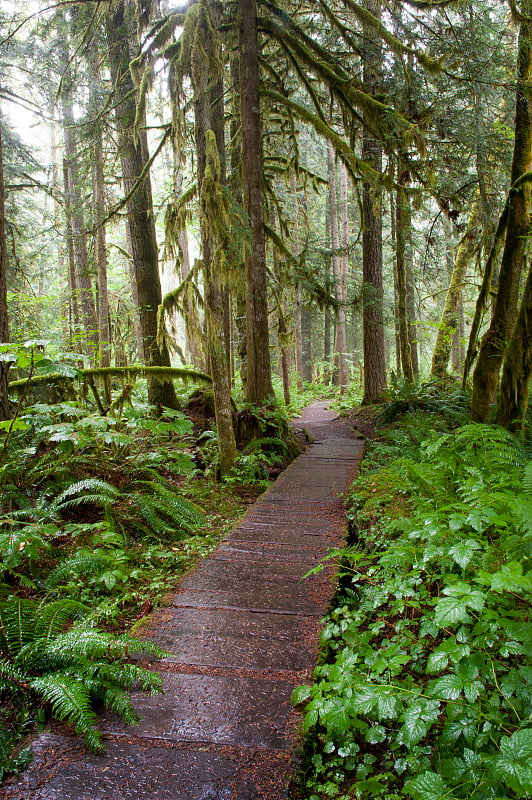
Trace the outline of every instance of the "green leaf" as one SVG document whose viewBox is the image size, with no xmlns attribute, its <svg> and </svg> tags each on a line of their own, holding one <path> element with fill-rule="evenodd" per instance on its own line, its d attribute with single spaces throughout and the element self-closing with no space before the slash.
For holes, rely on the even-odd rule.
<svg viewBox="0 0 532 800">
<path fill-rule="evenodd" d="M 480 544 L 476 540 L 468 539 L 467 541 L 458 543 L 449 549 L 449 553 L 457 564 L 464 570 L 473 557 L 476 551 L 482 549 Z"/>
<path fill-rule="evenodd" d="M 459 698 L 462 690 L 462 682 L 458 675 L 454 674 L 447 674 L 436 681 L 432 687 L 430 692 L 433 697 L 440 697 L 445 700 L 454 700 Z"/>
<path fill-rule="evenodd" d="M 500 754 L 495 760 L 494 765 L 500 773 L 505 784 L 522 797 L 532 793 L 532 729 L 526 729 L 513 732 L 512 737 L 502 737 L 500 743 Z"/>
<path fill-rule="evenodd" d="M 328 734 L 331 738 L 339 738 L 349 729 L 349 715 L 348 715 L 345 702 L 343 698 L 333 698 L 327 702 L 320 712 L 320 720 L 326 727 Z"/>
<path fill-rule="evenodd" d="M 382 742 L 386 739 L 387 734 L 385 728 L 379 725 L 376 725 L 369 727 L 366 733 L 366 741 L 369 743 L 374 744 Z"/>
<path fill-rule="evenodd" d="M 444 627 L 461 622 L 472 622 L 471 618 L 467 611 L 467 607 L 461 598 L 457 597 L 439 599 L 436 605 L 434 618 L 436 623 L 439 627 Z"/>
<path fill-rule="evenodd" d="M 435 622 L 441 627 L 455 624 L 458 622 L 470 622 L 471 618 L 468 613 L 467 609 L 469 608 L 478 612 L 482 610 L 485 600 L 485 594 L 478 590 L 474 589 L 468 584 L 459 580 L 458 582 L 444 588 L 443 593 L 446 597 L 441 598 L 437 601 L 435 609 Z"/>
<path fill-rule="evenodd" d="M 296 706 L 306 702 L 311 695 L 312 690 L 311 686 L 307 685 L 302 685 L 295 688 L 291 700 L 293 706 Z"/>
<path fill-rule="evenodd" d="M 442 759 L 441 764 L 442 775 L 448 780 L 455 782 L 461 778 L 466 769 L 466 764 L 459 756 L 446 759 Z"/>
<path fill-rule="evenodd" d="M 452 799 L 441 776 L 433 772 L 427 771 L 407 783 L 405 788 L 413 800 L 442 800 L 443 795 L 448 800 Z"/>
<path fill-rule="evenodd" d="M 516 561 L 512 561 L 501 568 L 501 570 L 493 574 L 491 578 L 491 588 L 495 591 L 503 591 L 520 592 L 521 590 L 532 591 L 532 581 L 529 576 L 523 574 L 523 568 L 522 564 Z"/>
<path fill-rule="evenodd" d="M 438 719 L 440 706 L 438 702 L 420 697 L 410 701 L 405 712 L 400 718 L 403 723 L 400 735 L 401 741 L 409 747 L 418 743 L 428 732 L 432 726 Z"/>
</svg>

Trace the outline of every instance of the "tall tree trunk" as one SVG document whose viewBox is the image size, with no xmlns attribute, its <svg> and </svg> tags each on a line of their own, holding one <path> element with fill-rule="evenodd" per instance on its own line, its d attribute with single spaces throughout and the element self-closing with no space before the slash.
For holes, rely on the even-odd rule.
<svg viewBox="0 0 532 800">
<path fill-rule="evenodd" d="M 221 231 L 222 226 L 220 220 L 223 214 L 227 217 L 222 188 L 225 169 L 225 160 L 223 126 L 223 85 L 221 76 L 217 79 L 206 71 L 206 64 L 191 71 L 194 93 L 195 137 L 200 210 L 201 251 L 203 268 L 205 300 L 205 317 L 207 337 L 207 356 L 212 379 L 221 475 L 229 474 L 236 456 L 236 445 L 232 418 L 230 361 L 224 335 L 223 278 L 222 274 L 223 258 L 222 251 L 226 249 L 230 238 L 230 231 Z M 212 29 L 209 4 L 204 2 L 197 23 L 200 33 L 196 32 L 195 37 L 203 36 L 202 46 L 210 52 L 213 59 L 220 61 L 220 42 L 209 33 Z M 192 61 L 199 56 L 193 52 Z M 204 36 L 211 36 L 207 41 Z"/>
<path fill-rule="evenodd" d="M 70 221 L 75 262 L 77 294 L 85 331 L 86 347 L 92 364 L 96 362 L 99 350 L 98 323 L 89 267 L 82 195 L 82 186 L 75 135 L 75 122 L 73 108 L 73 86 L 70 68 L 70 57 L 67 43 L 63 42 L 60 56 L 63 69 L 63 77 L 61 99 L 66 171 L 68 176 L 65 185 L 65 204 Z"/>
<path fill-rule="evenodd" d="M 337 188 L 336 156 L 333 147 L 329 143 L 327 154 L 328 176 L 328 207 L 330 230 L 330 243 L 332 254 L 332 267 L 333 287 L 335 302 L 335 328 L 333 362 L 333 385 L 341 386 L 340 354 L 338 349 L 339 338 L 344 338 L 338 336 L 339 309 L 341 302 L 341 273 L 342 267 L 340 255 L 340 245 Z"/>
<path fill-rule="evenodd" d="M 472 414 L 475 420 L 483 422 L 488 418 L 490 406 L 495 400 L 501 364 L 505 355 L 515 316 L 520 278 L 530 226 L 530 189 L 528 183 L 518 184 L 519 179 L 532 167 L 532 44 L 532 0 L 522 2 L 517 64 L 518 72 L 516 100 L 515 135 L 506 239 L 501 264 L 496 302 L 490 327 L 483 339 L 473 377 Z"/>
<path fill-rule="evenodd" d="M 338 299 L 339 303 L 336 330 L 336 343 L 335 348 L 338 355 L 340 393 L 343 394 L 347 388 L 349 380 L 347 352 L 346 312 L 347 300 L 348 269 L 349 259 L 348 255 L 349 239 L 347 182 L 347 171 L 344 164 L 340 161 L 340 206 L 341 228 L 341 242 L 342 250 L 340 258 L 340 266 Z"/>
<path fill-rule="evenodd" d="M 310 383 L 313 379 L 313 373 L 312 368 L 313 364 L 312 353 L 312 310 L 307 307 L 301 308 L 301 329 L 302 351 L 302 380 Z"/>
<path fill-rule="evenodd" d="M 220 181 L 222 185 L 226 185 L 227 181 L 224 113 L 224 85 L 223 76 L 221 73 L 211 90 L 210 103 L 211 126 L 215 134 L 220 163 Z M 228 373 L 228 379 L 230 385 L 232 372 L 231 361 L 232 321 L 230 312 L 231 300 L 230 287 L 226 276 L 220 276 L 221 280 L 220 287 L 220 299 L 222 307 L 222 322 L 223 340 L 226 356 L 225 360 Z"/>
<path fill-rule="evenodd" d="M 252 238 L 251 253 L 246 259 L 247 368 L 246 401 L 260 404 L 274 395 L 271 377 L 269 342 L 263 196 L 263 157 L 259 89 L 259 56 L 256 11 L 256 0 L 239 0 L 240 16 L 240 73 L 242 142 L 242 168 L 244 191 L 244 206 L 249 218 Z"/>
<path fill-rule="evenodd" d="M 471 210 L 466 230 L 458 246 L 441 319 L 439 326 L 432 360 L 431 375 L 439 379 L 446 375 L 454 337 L 459 324 L 458 309 L 467 268 L 471 261 L 478 246 L 479 228 L 481 216 L 480 204 L 475 200 Z"/>
<path fill-rule="evenodd" d="M 532 372 L 532 265 L 528 275 L 519 312 L 508 347 L 502 373 L 497 414 L 497 423 L 504 426 L 517 433 L 523 429 L 525 416 L 528 408 L 529 391 Z"/>
<path fill-rule="evenodd" d="M 94 246 L 94 260 L 97 272 L 97 310 L 99 333 L 100 361 L 101 367 L 109 367 L 111 362 L 111 337 L 108 292 L 106 231 L 103 222 L 106 213 L 105 192 L 104 157 L 103 142 L 101 125 L 97 121 L 93 136 L 93 186 L 94 220 L 96 227 Z M 98 97 L 101 81 L 97 52 L 93 51 L 89 56 L 88 60 L 91 76 L 91 106 L 93 115 L 98 113 Z M 106 400 L 110 400 L 110 387 L 106 384 Z"/>
<path fill-rule="evenodd" d="M 183 300 L 185 333 L 186 344 L 185 349 L 188 358 L 196 370 L 205 371 L 205 361 L 203 353 L 200 320 L 197 305 L 188 292 Z M 177 242 L 180 256 L 179 261 L 179 274 L 182 281 L 189 275 L 191 269 L 188 236 L 186 227 L 184 224 L 177 234 Z M 181 196 L 183 182 L 183 173 L 179 164 L 179 154 L 173 140 L 174 173 L 173 192 L 175 202 Z"/>
<path fill-rule="evenodd" d="M 363 404 L 370 404 L 378 402 L 386 388 L 386 362 L 384 340 L 383 287 L 382 264 L 382 198 L 380 189 L 365 182 L 363 188 L 363 284 L 364 288 L 363 311 L 364 389 Z M 363 80 L 366 91 L 370 94 L 376 94 L 380 83 L 382 56 L 380 46 L 371 27 L 364 26 Z M 371 119 L 365 111 L 362 151 L 362 159 L 377 171 L 382 172 L 382 146 L 372 133 Z M 380 0 L 364 0 L 364 7 L 376 17 L 380 18 L 381 5 Z"/>
<path fill-rule="evenodd" d="M 324 311 L 323 350 L 323 358 L 325 365 L 323 375 L 323 380 L 324 384 L 329 384 L 331 380 L 331 314 L 329 305 L 327 305 Z M 324 264 L 324 271 L 325 289 L 328 295 L 331 290 L 331 258 L 326 257 Z M 331 237 L 330 209 L 328 203 L 325 214 L 325 235 L 326 247 L 330 247 Z"/>
<path fill-rule="evenodd" d="M 409 383 L 413 383 L 414 375 L 411 346 L 408 323 L 407 296 L 406 255 L 405 228 L 406 222 L 405 217 L 406 193 L 403 187 L 408 179 L 408 175 L 402 170 L 400 164 L 399 186 L 396 197 L 396 260 L 397 282 L 397 322 L 402 369 L 405 380 Z"/>
<path fill-rule="evenodd" d="M 66 161 L 63 164 L 63 192 L 65 200 L 64 206 L 65 214 L 65 225 L 68 266 L 69 303 L 70 315 L 69 325 L 70 329 L 70 344 L 73 351 L 79 353 L 83 353 L 83 340 L 79 307 L 79 297 L 77 284 L 76 267 L 76 261 L 74 249 L 74 244 L 72 232 L 72 223 L 70 211 L 70 205 L 68 201 L 69 192 L 70 174 Z"/>
<path fill-rule="evenodd" d="M 146 169 L 149 159 L 146 133 L 143 126 L 136 137 L 134 127 L 136 112 L 135 90 L 129 69 L 130 57 L 129 45 L 133 33 L 130 22 L 126 16 L 126 6 L 124 0 L 119 0 L 107 11 L 107 36 L 110 68 L 115 92 L 116 123 L 124 192 L 128 198 L 127 205 L 128 222 L 130 231 L 133 264 L 137 288 L 145 364 L 149 366 L 170 366 L 170 357 L 165 344 L 159 348 L 157 341 L 157 311 L 162 299 L 158 259 L 158 254 L 150 176 Z M 173 383 L 148 379 L 148 398 L 150 403 L 158 408 L 165 406 L 174 408 L 178 405 Z"/>
<path fill-rule="evenodd" d="M 212 200 L 208 195 L 221 180 L 220 167 L 218 159 L 218 143 L 215 138 L 209 149 L 208 136 L 212 134 L 209 98 L 202 92 L 194 104 L 198 184 L 200 188 L 202 260 L 203 264 L 207 337 L 207 354 L 213 385 L 215 411 L 221 474 L 228 475 L 236 457 L 236 445 L 232 419 L 230 374 L 224 338 L 224 328 L 222 290 L 222 281 L 218 266 L 214 262 L 214 252 L 218 244 L 216 240 L 217 233 L 214 229 L 208 210 L 212 205 Z"/>
<path fill-rule="evenodd" d="M 136 360 L 140 363 L 144 363 L 144 349 L 138 291 L 133 256 L 133 247 L 131 237 L 131 231 L 128 219 L 125 219 L 125 229 L 128 275 L 129 283 L 133 308 L 133 325 L 135 334 L 136 352 Z"/>
<path fill-rule="evenodd" d="M 243 194 L 241 170 L 241 149 L 240 106 L 239 88 L 240 84 L 240 61 L 237 53 L 234 50 L 230 57 L 230 72 L 232 89 L 231 93 L 230 152 L 230 169 L 229 184 L 236 201 L 243 206 Z M 235 351 L 238 358 L 238 367 L 244 393 L 247 379 L 247 347 L 245 290 L 244 282 L 237 282 L 233 289 L 234 326 L 236 341 Z"/>
<path fill-rule="evenodd" d="M 477 355 L 477 346 L 479 333 L 488 304 L 492 287 L 492 279 L 498 263 L 505 239 L 508 220 L 508 212 L 509 206 L 507 202 L 501 215 L 484 271 L 481 287 L 476 303 L 464 365 L 462 384 L 463 389 L 466 388 L 470 372 Z"/>
<path fill-rule="evenodd" d="M 2 129 L 2 119 L 0 116 L 0 343 L 8 343 L 9 337 L 7 295 L 7 252 L 5 234 L 5 212 L 3 162 Z M 0 421 L 9 418 L 9 406 L 7 382 L 8 366 L 7 362 L 0 361 Z"/>
</svg>

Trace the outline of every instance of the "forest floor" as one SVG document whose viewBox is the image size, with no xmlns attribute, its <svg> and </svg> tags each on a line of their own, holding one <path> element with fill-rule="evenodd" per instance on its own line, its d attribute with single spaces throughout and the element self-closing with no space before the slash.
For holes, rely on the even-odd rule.
<svg viewBox="0 0 532 800">
<path fill-rule="evenodd" d="M 299 716 L 289 704 L 294 687 L 309 681 L 316 659 L 321 620 L 334 594 L 333 566 L 302 580 L 331 547 L 342 545 L 345 533 L 345 514 L 341 496 L 355 477 L 364 447 L 364 437 L 321 402 L 314 402 L 293 423 L 304 430 L 310 445 L 257 501 L 213 553 L 184 578 L 169 605 L 149 615 L 142 635 L 167 650 L 168 658 L 146 663 L 163 676 L 164 694 L 153 696 L 135 695 L 135 706 L 142 719 L 137 727 L 129 728 L 110 716 L 104 719 L 106 754 L 93 756 L 65 727 L 55 724 L 33 742 L 35 758 L 27 770 L 0 789 L 0 800 L 260 800 L 279 800 L 288 796 L 290 778 L 296 767 Z"/>
</svg>

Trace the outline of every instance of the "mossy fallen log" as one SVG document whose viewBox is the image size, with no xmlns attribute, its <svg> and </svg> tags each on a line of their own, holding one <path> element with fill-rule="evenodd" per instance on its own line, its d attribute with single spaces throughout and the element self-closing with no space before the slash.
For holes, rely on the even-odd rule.
<svg viewBox="0 0 532 800">
<path fill-rule="evenodd" d="M 33 389 L 39 386 L 61 384 L 66 387 L 71 386 L 76 380 L 91 381 L 98 377 L 135 378 L 150 378 L 164 382 L 170 380 L 180 380 L 198 383 L 212 384 L 211 377 L 205 373 L 193 369 L 155 366 L 133 365 L 135 366 L 90 368 L 78 370 L 76 374 L 71 376 L 60 373 L 49 373 L 9 382 L 9 391 L 17 394 L 28 389 Z"/>
</svg>

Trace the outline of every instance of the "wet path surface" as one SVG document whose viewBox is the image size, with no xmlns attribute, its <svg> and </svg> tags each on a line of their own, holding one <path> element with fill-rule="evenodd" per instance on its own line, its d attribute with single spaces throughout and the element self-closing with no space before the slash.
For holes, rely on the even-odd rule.
<svg viewBox="0 0 532 800">
<path fill-rule="evenodd" d="M 298 715 L 291 709 L 290 698 L 294 687 L 308 680 L 315 664 L 321 618 L 328 608 L 334 589 L 330 570 L 302 581 L 302 577 L 325 555 L 329 547 L 341 544 L 345 530 L 345 516 L 339 496 L 355 477 L 364 441 L 321 402 L 315 402 L 295 422 L 296 427 L 304 428 L 312 442 L 255 504 L 212 554 L 185 578 L 170 605 L 153 613 L 146 636 L 173 654 L 153 666 L 163 675 L 164 694 L 153 697 L 135 695 L 135 705 L 142 718 L 140 724 L 132 729 L 108 717 L 104 722 L 106 754 L 97 757 L 87 752 L 79 740 L 62 733 L 42 734 L 34 744 L 35 761 L 17 783 L 0 788 L 0 800 L 281 800 L 287 797 L 287 787 L 297 735 Z"/>
</svg>

